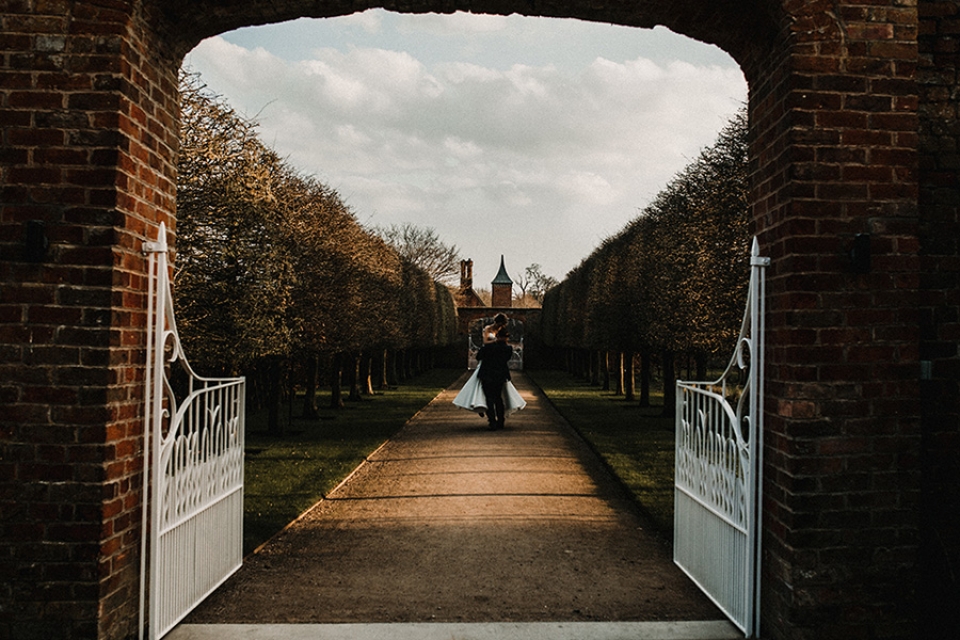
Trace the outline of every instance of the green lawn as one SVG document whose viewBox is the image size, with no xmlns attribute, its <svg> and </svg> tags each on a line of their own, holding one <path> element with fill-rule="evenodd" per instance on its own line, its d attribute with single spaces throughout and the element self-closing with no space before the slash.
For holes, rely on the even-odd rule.
<svg viewBox="0 0 960 640">
<path fill-rule="evenodd" d="M 538 384 L 564 417 L 596 450 L 628 488 L 662 534 L 671 538 L 673 529 L 674 433 L 673 419 L 659 417 L 662 410 L 662 395 L 651 394 L 652 407 L 642 408 L 635 402 L 628 402 L 619 396 L 560 371 L 527 371 L 528 375 Z"/>
<path fill-rule="evenodd" d="M 357 402 L 348 402 L 344 409 L 337 411 L 322 409 L 330 402 L 328 393 L 318 396 L 321 417 L 320 421 L 294 420 L 282 436 L 271 436 L 265 430 L 265 415 L 253 414 L 247 416 L 246 436 L 244 528 L 244 555 L 248 554 L 314 504 L 336 486 L 372 452 L 398 431 L 409 419 L 462 374 L 463 370 L 437 369 L 418 376 L 393 389 L 386 390 Z"/>
</svg>

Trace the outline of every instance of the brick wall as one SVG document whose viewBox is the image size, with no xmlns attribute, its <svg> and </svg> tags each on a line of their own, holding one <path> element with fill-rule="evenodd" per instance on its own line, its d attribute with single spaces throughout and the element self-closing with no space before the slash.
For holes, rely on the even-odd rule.
<svg viewBox="0 0 960 640">
<path fill-rule="evenodd" d="M 749 81 L 756 226 L 764 253 L 774 259 L 769 273 L 764 596 L 764 638 L 801 639 L 911 637 L 917 616 L 914 606 L 918 548 L 931 569 L 957 550 L 932 541 L 956 533 L 956 522 L 936 507 L 957 500 L 957 176 L 957 2 L 920 2 L 919 13 L 913 0 L 738 0 L 730 3 L 571 0 L 543 5 L 543 12 L 646 26 L 659 24 L 723 46 L 742 64 Z M 142 241 L 161 219 L 173 228 L 176 57 L 219 29 L 302 15 L 353 10 L 354 4 L 275 0 L 116 3 L 103 0 L 4 0 L 0 7 L 0 498 L 0 637 L 126 638 L 136 633 L 144 306 Z M 857 234 L 869 234 L 871 266 L 861 273 L 847 256 Z M 405 10 L 450 9 L 436 0 L 414 0 Z M 919 382 L 920 358 L 930 362 L 931 380 Z M 529 11 L 529 4 L 500 3 L 497 10 Z M 163 7 L 166 24 L 151 17 L 152 6 Z M 458 4 L 482 10 L 484 2 Z"/>
<path fill-rule="evenodd" d="M 918 75 L 920 94 L 920 228 L 922 273 L 921 286 L 921 357 L 930 371 L 921 382 L 924 435 L 923 460 L 924 479 L 921 528 L 922 612 L 923 638 L 960 638 L 960 518 L 960 307 L 960 222 L 958 218 L 960 174 L 960 94 L 957 90 L 960 61 L 960 5 L 955 2 L 932 2 L 920 2 L 920 67 Z"/>
<path fill-rule="evenodd" d="M 814 2 L 785 2 L 791 18 L 770 60 L 784 61 L 751 85 L 751 127 L 754 137 L 755 215 L 764 251 L 773 258 L 768 278 L 768 352 L 764 562 L 764 630 L 773 638 L 912 637 L 919 480 L 919 418 L 916 290 L 919 279 L 916 226 L 916 12 L 908 3 Z M 868 234 L 872 266 L 862 273 L 848 255 L 857 234 Z"/>
<path fill-rule="evenodd" d="M 0 183 L 0 424 L 0 638 L 125 638 L 136 633 L 139 563 L 141 389 L 143 370 L 144 268 L 140 244 L 150 222 L 173 218 L 176 70 L 144 27 L 147 19 L 127 2 L 2 2 L 0 63 Z M 36 251 L 28 249 L 24 237 L 32 232 L 41 240 Z"/>
</svg>

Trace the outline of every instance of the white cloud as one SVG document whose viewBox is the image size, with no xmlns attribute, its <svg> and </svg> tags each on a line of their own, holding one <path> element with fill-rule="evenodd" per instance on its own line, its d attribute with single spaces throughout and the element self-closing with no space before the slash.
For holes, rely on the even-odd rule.
<svg viewBox="0 0 960 640">
<path fill-rule="evenodd" d="M 507 16 L 480 14 L 472 14 L 459 11 L 451 14 L 440 14 L 432 13 L 417 15 L 404 14 L 398 17 L 398 30 L 403 33 L 416 33 L 437 35 L 441 36 L 480 33 L 500 32 L 508 28 L 509 23 Z"/>
<path fill-rule="evenodd" d="M 241 113 L 258 115 L 263 139 L 304 173 L 313 173 L 341 193 L 362 221 L 382 226 L 407 221 L 436 228 L 440 236 L 477 262 L 477 282 L 495 274 L 501 252 L 515 273 L 535 261 L 559 278 L 591 252 L 603 238 L 621 229 L 703 147 L 709 144 L 746 97 L 746 85 L 736 66 L 696 65 L 680 61 L 662 64 L 641 57 L 619 61 L 598 57 L 582 68 L 517 64 L 501 70 L 478 61 L 452 61 L 426 65 L 408 52 L 368 47 L 315 49 L 307 59 L 288 63 L 260 48 L 245 49 L 217 37 L 203 42 L 187 59 L 213 90 L 221 94 Z M 416 19 L 417 30 L 496 29 L 500 18 L 457 15 Z"/>
<path fill-rule="evenodd" d="M 376 11 L 366 11 L 343 16 L 336 18 L 340 24 L 347 27 L 352 26 L 358 27 L 368 34 L 376 34 L 381 32 L 383 24 L 383 13 Z"/>
</svg>

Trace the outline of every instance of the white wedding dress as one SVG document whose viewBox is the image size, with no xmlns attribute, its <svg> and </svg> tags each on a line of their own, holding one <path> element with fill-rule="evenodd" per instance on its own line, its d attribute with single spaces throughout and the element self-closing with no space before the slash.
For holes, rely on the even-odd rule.
<svg viewBox="0 0 960 640">
<path fill-rule="evenodd" d="M 478 375 L 481 362 L 452 402 L 456 406 L 479 413 L 486 413 L 487 409 L 485 396 Z M 503 392 L 505 417 L 524 408 L 526 403 L 509 379 L 504 385 Z"/>
</svg>

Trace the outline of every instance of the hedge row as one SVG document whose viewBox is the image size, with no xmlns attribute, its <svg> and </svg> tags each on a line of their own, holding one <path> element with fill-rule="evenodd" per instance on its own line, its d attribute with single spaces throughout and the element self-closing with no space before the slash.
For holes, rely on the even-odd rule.
<svg viewBox="0 0 960 640">
<path fill-rule="evenodd" d="M 721 132 L 716 143 L 678 174 L 642 213 L 623 230 L 605 242 L 544 297 L 541 332 L 545 344 L 578 354 L 573 366 L 594 368 L 591 353 L 627 354 L 624 366 L 631 367 L 638 356 L 643 370 L 641 382 L 646 384 L 655 366 L 661 367 L 666 388 L 672 386 L 674 363 L 678 355 L 687 355 L 697 363 L 697 373 L 703 374 L 711 357 L 722 357 L 732 351 L 740 327 L 749 276 L 749 241 L 747 141 L 746 114 L 742 110 Z"/>
<path fill-rule="evenodd" d="M 379 237 L 362 226 L 336 192 L 314 179 L 299 174 L 257 138 L 255 125 L 209 94 L 194 75 L 184 74 L 181 79 L 181 152 L 178 167 L 175 294 L 178 323 L 188 355 L 196 367 L 210 372 L 249 375 L 257 398 L 267 397 L 271 407 L 283 372 L 295 371 L 298 385 L 310 388 L 319 366 L 337 386 L 343 371 L 354 376 L 360 363 L 400 352 L 417 354 L 451 344 L 456 338 L 456 311 L 449 291 Z M 404 358 L 399 371 L 406 371 L 417 359 Z M 396 370 L 383 365 L 381 372 Z"/>
</svg>

